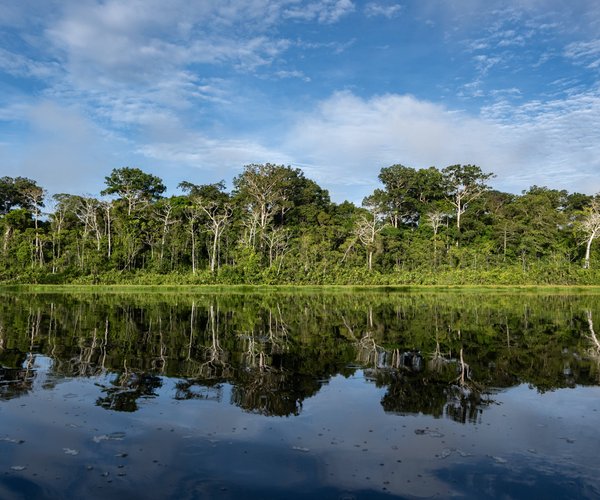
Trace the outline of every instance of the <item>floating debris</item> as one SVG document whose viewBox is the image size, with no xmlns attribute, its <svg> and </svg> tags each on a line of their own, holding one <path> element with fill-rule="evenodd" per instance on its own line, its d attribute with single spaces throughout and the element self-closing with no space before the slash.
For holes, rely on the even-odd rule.
<svg viewBox="0 0 600 500">
<path fill-rule="evenodd" d="M 74 456 L 79 454 L 79 451 L 74 449 L 67 448 L 63 448 L 64 453 L 67 455 L 72 455 Z"/>
<path fill-rule="evenodd" d="M 106 440 L 123 440 L 125 436 L 125 432 L 114 432 L 110 434 L 105 434 L 97 436 L 95 436 L 92 438 L 94 442 L 99 443 Z"/>
<path fill-rule="evenodd" d="M 292 449 L 296 451 L 307 452 L 311 451 L 308 449 L 310 448 L 301 447 L 297 446 L 293 446 Z"/>
<path fill-rule="evenodd" d="M 17 444 L 23 444 L 25 441 L 21 439 L 17 439 L 6 437 L 2 437 L 0 440 L 1 441 L 9 442 Z"/>
<path fill-rule="evenodd" d="M 436 430 L 426 428 L 424 429 L 415 429 L 415 431 L 414 431 L 416 435 L 430 435 L 428 436 L 439 438 L 444 437 L 444 434 Z"/>
</svg>

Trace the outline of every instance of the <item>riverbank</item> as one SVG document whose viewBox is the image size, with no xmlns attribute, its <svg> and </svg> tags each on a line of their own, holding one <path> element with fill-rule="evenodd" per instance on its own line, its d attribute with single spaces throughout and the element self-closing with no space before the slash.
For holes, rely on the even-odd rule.
<svg viewBox="0 0 600 500">
<path fill-rule="evenodd" d="M 493 267 L 480 269 L 468 268 L 450 268 L 406 270 L 397 270 L 385 273 L 358 268 L 347 269 L 315 270 L 304 273 L 278 273 L 270 268 L 248 272 L 234 267 L 224 267 L 214 274 L 204 270 L 194 273 L 186 272 L 160 273 L 144 271 L 128 272 L 111 270 L 103 273 L 82 275 L 62 273 L 32 272 L 3 279 L 0 275 L 0 286 L 12 285 L 125 286 L 180 286 L 242 287 L 246 286 L 313 287 L 353 287 L 357 286 L 396 287 L 482 287 L 600 286 L 600 269 L 584 269 L 579 266 L 554 266 L 542 265 L 524 269 L 520 266 Z"/>
<path fill-rule="evenodd" d="M 0 292 L 57 293 L 108 293 L 129 294 L 150 293 L 173 294 L 181 294 L 185 295 L 202 293 L 219 294 L 260 294 L 265 293 L 288 294 L 351 293 L 355 294 L 368 293 L 409 293 L 413 292 L 428 293 L 495 294 L 529 293 L 536 294 L 540 293 L 549 294 L 600 294 L 600 285 L 442 285 L 401 285 L 397 286 L 383 285 L 247 285 L 165 285 L 116 284 L 108 285 L 101 284 L 91 285 L 69 284 L 0 284 Z"/>
</svg>

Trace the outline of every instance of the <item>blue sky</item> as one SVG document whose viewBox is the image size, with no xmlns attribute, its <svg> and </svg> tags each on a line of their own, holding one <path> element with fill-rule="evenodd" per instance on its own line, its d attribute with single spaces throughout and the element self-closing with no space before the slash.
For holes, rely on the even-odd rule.
<svg viewBox="0 0 600 500">
<path fill-rule="evenodd" d="M 103 0 L 3 0 L 0 4 L 0 175 L 28 175 L 52 192 L 97 194 L 113 167 L 135 166 L 162 177 L 172 193 L 182 179 L 199 184 L 224 180 L 229 183 L 245 164 L 270 162 L 296 166 L 331 192 L 333 199 L 359 201 L 376 187 L 380 168 L 396 163 L 419 168 L 472 162 L 497 175 L 493 182 L 495 188 L 517 193 L 533 184 L 589 193 L 600 192 L 600 3 L 595 0 L 420 0 L 406 1 L 310 0 Z"/>
</svg>

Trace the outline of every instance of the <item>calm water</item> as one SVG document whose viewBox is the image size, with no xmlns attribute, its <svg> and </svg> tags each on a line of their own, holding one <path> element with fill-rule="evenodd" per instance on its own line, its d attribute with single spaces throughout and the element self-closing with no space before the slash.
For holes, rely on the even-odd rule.
<svg viewBox="0 0 600 500">
<path fill-rule="evenodd" d="M 600 336 L 600 295 L 418 294 L 356 292 L 328 294 L 46 294 L 0 293 L 0 498 L 341 498 L 495 497 L 500 498 L 597 498 L 600 494 L 598 451 L 600 443 Z"/>
</svg>

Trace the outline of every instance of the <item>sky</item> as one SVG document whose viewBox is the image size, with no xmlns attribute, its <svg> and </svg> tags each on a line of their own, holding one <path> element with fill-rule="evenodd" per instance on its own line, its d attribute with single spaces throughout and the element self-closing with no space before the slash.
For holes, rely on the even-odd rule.
<svg viewBox="0 0 600 500">
<path fill-rule="evenodd" d="M 225 180 L 227 184 L 249 163 L 276 163 L 301 168 L 306 176 L 330 191 L 333 201 L 360 201 L 377 187 L 380 168 L 396 164 L 419 168 L 473 163 L 496 175 L 492 187 L 517 194 L 534 185 L 592 194 L 600 190 L 600 2 L 593 0 L 196 0 L 0 0 L 0 175 L 30 177 L 51 193 L 97 194 L 105 187 L 104 179 L 115 167 L 136 167 L 161 177 L 172 194 L 181 180 L 201 184 Z"/>
</svg>

